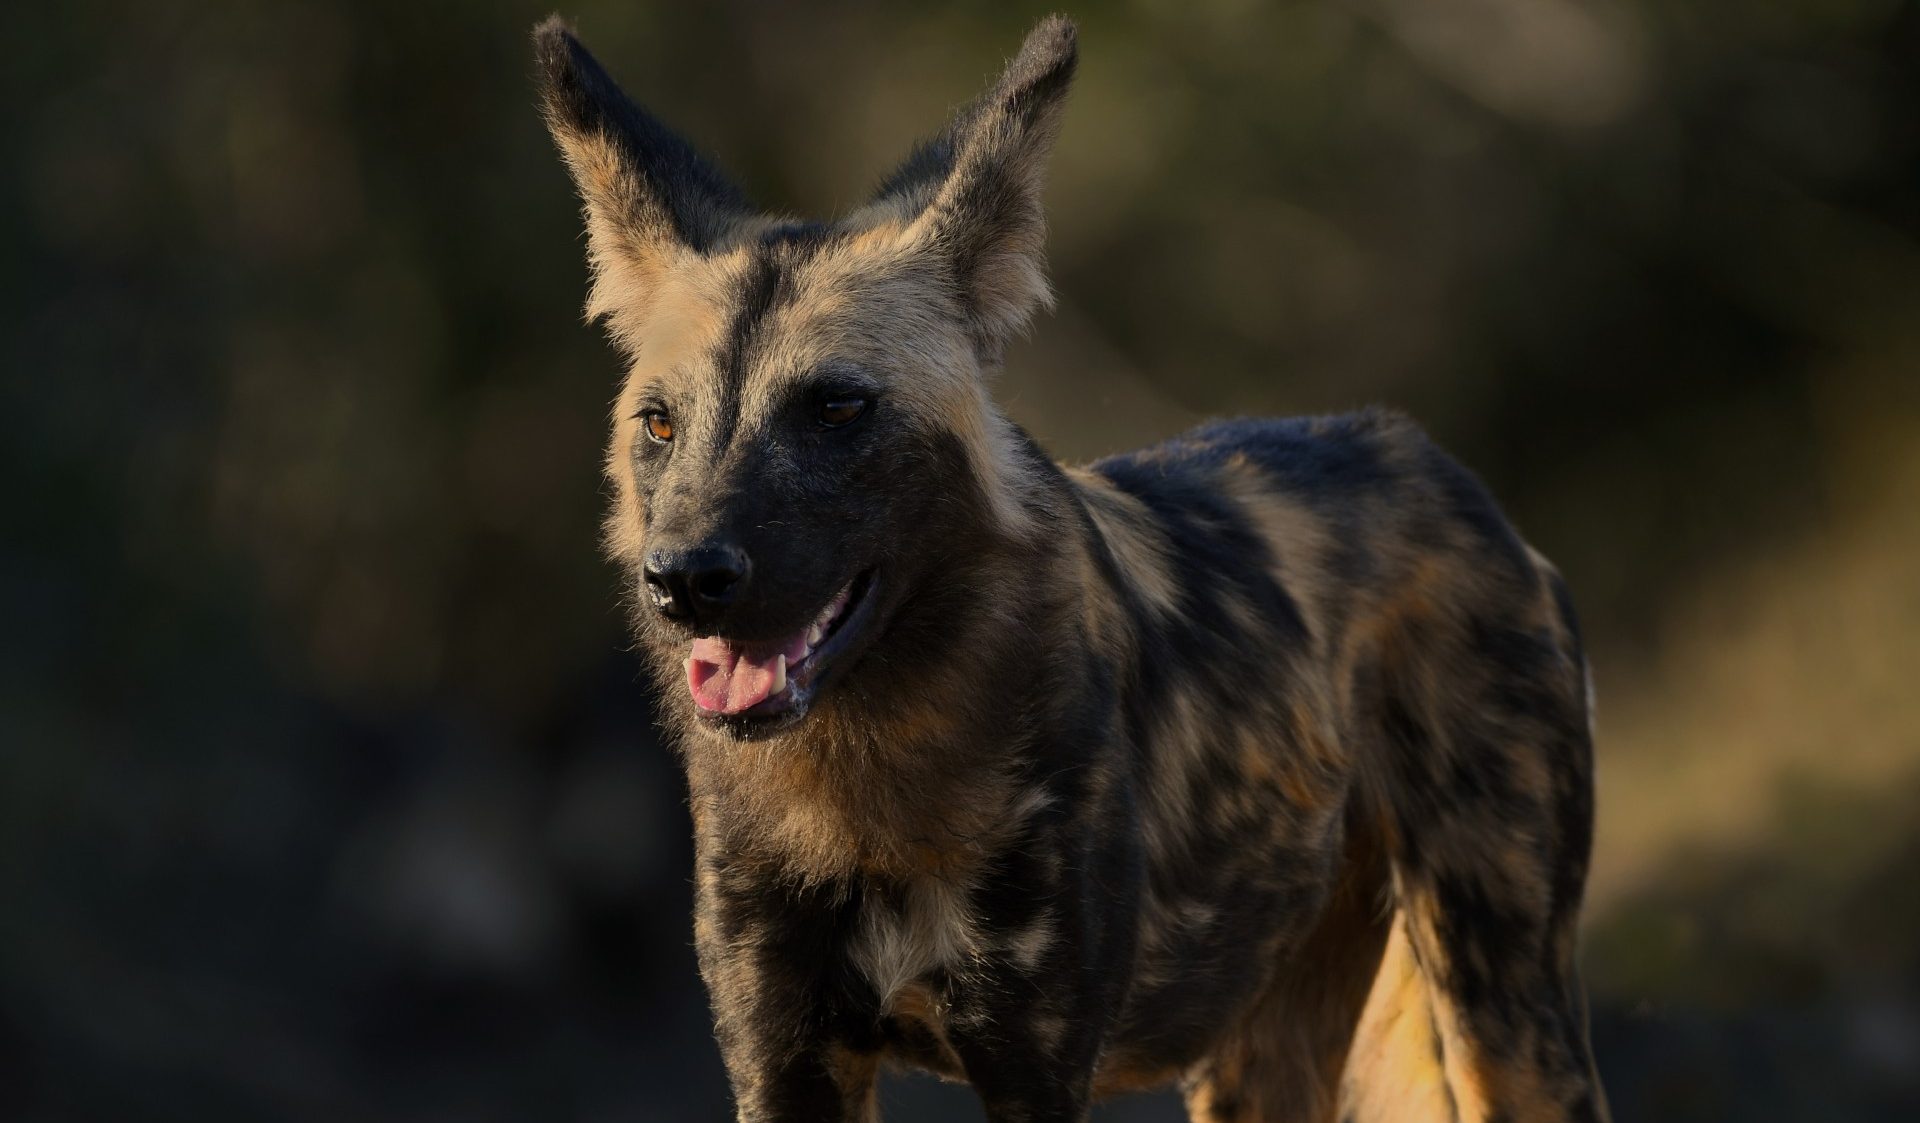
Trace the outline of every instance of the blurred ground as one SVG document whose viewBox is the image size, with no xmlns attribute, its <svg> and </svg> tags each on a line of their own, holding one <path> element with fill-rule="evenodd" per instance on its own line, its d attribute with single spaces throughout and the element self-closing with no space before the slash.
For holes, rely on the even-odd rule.
<svg viewBox="0 0 1920 1123">
<path fill-rule="evenodd" d="M 0 465 L 15 482 L 0 582 L 0 1119 L 722 1120 L 728 1111 L 688 944 L 685 813 L 614 613 L 614 575 L 595 553 L 599 444 L 616 363 L 578 317 L 584 270 L 569 188 L 530 105 L 525 34 L 545 6 L 87 2 L 10 12 L 0 162 Z M 1010 359 L 1000 396 L 1062 455 L 1081 458 L 1165 435 L 1206 414 L 1400 406 L 1484 475 L 1575 587 L 1592 640 L 1600 691 L 1601 822 L 1586 946 L 1601 1063 L 1621 1119 L 1913 1119 L 1920 1095 L 1920 471 L 1920 5 L 1892 0 L 1156 2 L 1080 4 L 1084 62 L 1051 189 L 1060 307 Z M 1020 6 L 577 3 L 566 12 L 625 83 L 719 157 L 763 204 L 819 215 L 841 210 L 991 71 L 1039 12 Z M 889 1087 L 896 1119 L 978 1118 L 958 1091 L 915 1081 Z M 1137 1101 L 1103 1119 L 1168 1119 L 1165 1102 Z"/>
</svg>

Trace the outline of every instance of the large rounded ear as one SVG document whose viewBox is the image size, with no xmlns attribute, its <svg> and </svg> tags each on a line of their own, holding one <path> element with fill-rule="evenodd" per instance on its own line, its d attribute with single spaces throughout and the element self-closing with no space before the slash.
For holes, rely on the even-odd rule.
<svg viewBox="0 0 1920 1123">
<path fill-rule="evenodd" d="M 904 221 L 911 239 L 949 262 L 982 357 L 992 360 L 1052 296 L 1044 272 L 1044 220 L 1042 196 L 1046 166 L 1077 61 L 1077 33 L 1071 21 L 1056 14 L 1037 25 L 998 81 L 983 95 L 958 113 L 939 135 L 919 147 L 881 187 L 868 209 L 869 221 Z"/>
<path fill-rule="evenodd" d="M 707 252 L 725 243 L 755 213 L 740 193 L 684 140 L 627 97 L 557 15 L 534 29 L 537 76 L 544 117 L 582 197 L 593 277 L 587 308 L 590 319 L 612 316 L 615 337 L 623 336 L 621 319 L 643 307 L 676 254 Z"/>
</svg>

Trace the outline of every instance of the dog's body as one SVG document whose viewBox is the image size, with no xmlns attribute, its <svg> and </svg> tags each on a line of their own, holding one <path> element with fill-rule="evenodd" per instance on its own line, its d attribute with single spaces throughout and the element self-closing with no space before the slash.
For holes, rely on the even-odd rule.
<svg viewBox="0 0 1920 1123">
<path fill-rule="evenodd" d="M 1592 826 L 1585 662 L 1564 585 L 1515 535 L 1475 480 L 1394 415 L 1223 424 L 1082 469 L 1059 468 L 993 407 L 980 373 L 1047 294 L 1040 270 L 1039 172 L 1075 62 L 1072 26 L 1055 19 L 1040 26 L 999 84 L 910 160 L 868 207 L 832 228 L 759 218 L 692 151 L 631 104 L 557 22 L 537 32 L 548 118 L 584 196 L 597 280 L 590 304 L 634 359 L 611 440 L 609 546 L 634 576 L 636 632 L 658 675 L 687 766 L 698 843 L 696 938 L 742 1120 L 870 1120 L 877 1066 L 901 1061 L 972 1082 L 994 1121 L 1083 1119 L 1093 1097 L 1180 1081 L 1196 1120 L 1603 1119 L 1572 952 Z"/>
</svg>

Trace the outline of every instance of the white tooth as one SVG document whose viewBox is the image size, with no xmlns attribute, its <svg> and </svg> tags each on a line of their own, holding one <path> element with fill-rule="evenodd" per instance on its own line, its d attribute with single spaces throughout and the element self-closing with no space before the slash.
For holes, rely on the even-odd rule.
<svg viewBox="0 0 1920 1123">
<path fill-rule="evenodd" d="M 818 624 L 813 624 L 808 630 L 806 639 L 806 643 L 809 649 L 810 649 L 819 643 L 823 637 L 824 633 L 824 628 Z"/>
<path fill-rule="evenodd" d="M 783 692 L 787 685 L 787 662 L 784 654 L 776 655 L 773 667 L 773 684 L 769 694 L 776 695 Z"/>
</svg>

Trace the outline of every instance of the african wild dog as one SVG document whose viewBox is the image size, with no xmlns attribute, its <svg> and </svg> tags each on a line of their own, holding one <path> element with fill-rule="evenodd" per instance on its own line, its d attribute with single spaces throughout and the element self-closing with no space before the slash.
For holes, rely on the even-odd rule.
<svg viewBox="0 0 1920 1123">
<path fill-rule="evenodd" d="M 1573 955 L 1592 815 L 1585 665 L 1565 586 L 1515 534 L 1473 477 L 1393 414 L 1215 424 L 1153 448 L 1071 469 L 1057 466 L 992 404 L 984 374 L 1049 293 L 1042 272 L 1041 177 L 1077 57 L 1073 25 L 1056 17 L 1039 24 L 1005 74 L 843 221 L 816 225 L 760 215 L 679 137 L 632 103 L 557 19 L 535 32 L 545 115 L 583 198 L 594 279 L 587 307 L 631 359 L 605 466 L 616 493 L 606 539 L 632 580 L 634 624 L 683 754 L 697 839 L 696 939 L 741 1120 L 870 1120 L 878 1066 L 903 1062 L 971 1082 L 995 1121 L 1083 1120 L 1094 1097 L 1179 1081 L 1196 1120 L 1603 1119 Z"/>
</svg>

